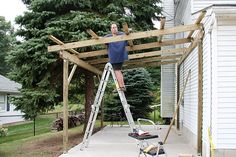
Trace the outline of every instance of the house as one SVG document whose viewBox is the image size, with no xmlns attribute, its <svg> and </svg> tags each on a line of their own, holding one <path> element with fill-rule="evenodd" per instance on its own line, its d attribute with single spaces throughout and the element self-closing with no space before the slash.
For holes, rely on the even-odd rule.
<svg viewBox="0 0 236 157">
<path fill-rule="evenodd" d="M 212 148 L 216 157 L 233 157 L 236 153 L 236 1 L 234 0 L 165 0 L 163 3 L 164 12 L 163 13 L 167 18 L 167 24 L 175 26 L 190 24 L 195 22 L 201 11 L 207 11 L 203 21 L 204 36 L 203 41 L 203 96 L 202 120 L 200 127 L 198 119 L 199 117 L 198 102 L 198 50 L 196 47 L 191 54 L 179 66 L 179 71 L 176 66 L 162 66 L 162 79 L 161 86 L 165 88 L 162 89 L 162 105 L 163 117 L 170 117 L 173 112 L 175 106 L 170 103 L 175 104 L 177 96 L 176 91 L 181 90 L 189 70 L 191 68 L 191 75 L 184 94 L 183 102 L 180 107 L 178 121 L 177 119 L 178 128 L 194 147 L 198 150 L 198 137 L 201 137 L 200 141 L 201 143 L 200 153 L 204 157 L 211 157 L 211 150 Z M 182 37 L 187 37 L 188 33 L 182 33 L 171 37 L 175 39 Z M 169 79 L 171 75 L 172 81 L 168 82 L 164 80 Z M 179 84 L 179 88 L 173 84 Z M 164 71 L 167 67 L 170 70 Z M 172 94 L 171 92 L 175 91 L 175 95 Z M 169 94 L 170 99 L 166 100 Z M 168 91 L 166 91 L 166 87 L 169 87 Z M 201 128 L 199 133 L 197 128 Z M 207 133 L 209 129 L 211 133 Z M 175 47 L 181 47 L 182 45 Z"/>
<path fill-rule="evenodd" d="M 11 97 L 16 96 L 20 96 L 20 92 L 19 90 L 21 87 L 21 85 L 1 75 L 0 76 L 0 124 L 3 124 L 17 122 L 22 121 L 25 119 L 21 116 L 24 114 L 20 111 L 15 111 L 15 106 L 12 104 L 10 102 Z"/>
</svg>

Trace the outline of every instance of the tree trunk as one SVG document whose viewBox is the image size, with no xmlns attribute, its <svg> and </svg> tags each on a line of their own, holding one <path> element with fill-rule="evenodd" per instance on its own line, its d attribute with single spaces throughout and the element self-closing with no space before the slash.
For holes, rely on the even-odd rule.
<svg viewBox="0 0 236 157">
<path fill-rule="evenodd" d="M 95 85 L 94 84 L 94 74 L 88 71 L 85 71 L 85 82 L 86 86 L 85 93 L 85 124 L 83 130 L 85 132 L 89 118 L 91 111 L 91 105 L 93 104 L 94 100 L 94 91 L 93 93 Z"/>
</svg>

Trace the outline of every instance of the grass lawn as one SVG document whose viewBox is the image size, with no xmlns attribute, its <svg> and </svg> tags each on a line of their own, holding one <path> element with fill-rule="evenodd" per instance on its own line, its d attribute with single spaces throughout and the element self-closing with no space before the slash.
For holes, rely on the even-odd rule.
<svg viewBox="0 0 236 157">
<path fill-rule="evenodd" d="M 16 134 L 13 139 L 13 135 L 10 140 L 4 143 L 0 144 L 0 157 L 51 157 L 58 156 L 63 153 L 62 152 L 63 148 L 62 137 L 63 132 L 62 131 L 58 132 L 48 132 L 46 128 L 45 130 L 41 129 L 43 130 L 37 134 L 34 137 L 30 130 L 28 134 L 26 131 L 25 134 L 21 133 L 18 139 Z M 69 135 L 68 146 L 70 148 L 78 144 L 82 141 L 83 137 L 82 130 L 84 125 L 80 125 L 80 126 L 73 128 L 69 129 L 68 134 Z M 31 127 L 25 124 L 22 124 L 17 127 L 14 129 L 19 130 L 23 128 L 27 128 L 28 127 L 31 131 Z M 41 126 L 46 126 L 47 122 L 50 122 L 45 120 L 42 120 Z M 98 130 L 98 126 L 100 125 L 100 122 L 97 122 L 94 129 Z M 42 132 L 47 132 L 48 133 L 44 133 Z M 14 130 L 13 128 L 12 131 Z M 2 139 L 1 137 L 0 140 Z"/>
<path fill-rule="evenodd" d="M 0 144 L 7 142 L 9 142 L 17 140 L 22 139 L 33 136 L 34 134 L 33 125 L 33 121 L 30 121 L 30 122 L 23 124 L 16 125 L 12 125 L 7 127 L 8 129 L 8 135 L 4 137 L 0 137 Z M 35 122 L 36 126 L 35 133 L 37 135 L 49 132 L 51 131 L 51 126 L 53 122 L 55 119 L 55 115 L 44 115 L 37 117 Z"/>
</svg>

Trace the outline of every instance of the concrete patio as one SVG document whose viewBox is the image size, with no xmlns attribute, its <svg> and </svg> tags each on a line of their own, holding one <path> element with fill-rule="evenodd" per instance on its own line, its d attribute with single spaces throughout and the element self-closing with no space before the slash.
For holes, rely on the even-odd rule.
<svg viewBox="0 0 236 157">
<path fill-rule="evenodd" d="M 63 154 L 59 157 L 127 157 L 138 157 L 139 153 L 139 149 L 138 149 L 136 140 L 128 136 L 130 129 L 128 126 L 119 126 L 107 126 L 102 130 L 98 132 L 91 137 L 89 147 L 84 149 L 82 152 L 80 149 L 80 144 L 69 150 L 67 154 Z M 167 157 L 177 157 L 181 154 L 191 154 L 196 155 L 196 149 L 192 148 L 188 143 L 184 137 L 178 134 L 176 130 L 172 128 L 167 141 L 164 147 Z M 149 142 L 156 143 L 163 140 L 167 132 L 168 126 L 161 125 L 159 130 L 155 130 L 156 134 L 158 134 L 160 138 L 153 140 L 149 140 Z M 144 126 L 144 130 L 149 130 L 149 132 L 153 132 L 154 130 L 152 126 Z M 145 155 L 140 155 L 143 156 Z"/>
</svg>

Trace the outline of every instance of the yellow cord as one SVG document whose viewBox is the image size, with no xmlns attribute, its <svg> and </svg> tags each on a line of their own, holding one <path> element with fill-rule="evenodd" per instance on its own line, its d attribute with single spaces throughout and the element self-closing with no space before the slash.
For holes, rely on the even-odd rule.
<svg viewBox="0 0 236 157">
<path fill-rule="evenodd" d="M 208 130 L 208 135 L 210 143 L 211 155 L 211 157 L 214 157 L 214 149 L 215 149 L 212 139 L 211 131 L 209 127 Z"/>
</svg>

